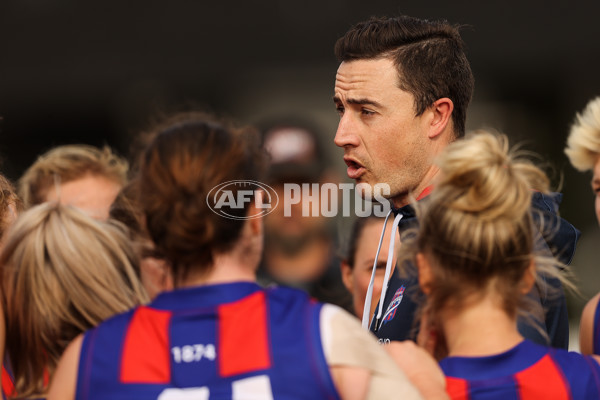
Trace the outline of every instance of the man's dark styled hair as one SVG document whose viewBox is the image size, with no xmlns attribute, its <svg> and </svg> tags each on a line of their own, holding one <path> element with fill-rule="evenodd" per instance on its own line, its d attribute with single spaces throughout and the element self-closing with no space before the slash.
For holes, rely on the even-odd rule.
<svg viewBox="0 0 600 400">
<path fill-rule="evenodd" d="M 464 46 L 457 26 L 450 25 L 447 21 L 429 21 L 406 16 L 390 18 L 371 18 L 354 26 L 335 43 L 335 54 L 339 62 L 366 59 L 391 58 L 398 70 L 399 88 L 409 92 L 414 96 L 416 115 L 420 115 L 437 100 L 444 97 L 450 98 L 454 104 L 452 119 L 456 137 L 463 137 L 465 130 L 466 110 L 471 99 L 474 85 L 474 78 L 464 51 Z"/>
</svg>

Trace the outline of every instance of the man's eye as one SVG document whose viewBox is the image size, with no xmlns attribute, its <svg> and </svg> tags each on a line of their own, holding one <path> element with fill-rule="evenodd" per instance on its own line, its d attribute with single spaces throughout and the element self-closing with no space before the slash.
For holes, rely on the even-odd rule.
<svg viewBox="0 0 600 400">
<path fill-rule="evenodd" d="M 337 105 L 336 110 L 338 113 L 338 114 L 342 115 L 344 112 L 345 111 L 343 106 L 338 106 Z"/>
<path fill-rule="evenodd" d="M 373 115 L 374 113 L 373 111 L 366 109 L 362 109 L 361 111 L 363 115 Z"/>
</svg>

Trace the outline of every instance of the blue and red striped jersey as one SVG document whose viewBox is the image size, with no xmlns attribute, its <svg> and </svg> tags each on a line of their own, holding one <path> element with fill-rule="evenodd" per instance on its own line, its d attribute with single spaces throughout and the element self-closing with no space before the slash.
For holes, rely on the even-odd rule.
<svg viewBox="0 0 600 400">
<path fill-rule="evenodd" d="M 596 304 L 595 313 L 594 311 L 593 333 L 593 354 L 600 354 L 600 308 L 599 304 Z"/>
<path fill-rule="evenodd" d="M 151 304 L 111 318 L 85 334 L 80 357 L 76 398 L 89 400 L 102 399 L 211 399 L 338 399 L 321 344 L 320 325 L 321 304 L 310 299 L 304 292 L 287 288 L 275 288 L 263 289 L 253 282 L 240 282 L 181 289 L 160 294 Z"/>
<path fill-rule="evenodd" d="M 5 360 L 2 365 L 1 374 L 1 383 L 2 387 L 1 398 L 4 399 L 8 396 L 12 396 L 15 395 L 14 379 L 11 372 L 9 367 L 7 365 L 8 360 Z"/>
<path fill-rule="evenodd" d="M 441 361 L 440 364 L 446 376 L 447 390 L 452 400 L 467 400 L 500 399 L 504 400 L 571 399 L 600 399 L 600 365 L 591 357 L 564 350 L 545 347 L 525 340 L 512 349 L 497 355 L 482 357 L 449 357 Z"/>
<path fill-rule="evenodd" d="M 2 364 L 1 375 L 1 394 L 0 398 L 3 400 L 9 398 L 19 398 L 18 394 L 15 389 L 15 380 L 14 375 L 10 366 L 10 359 L 7 354 Z M 45 369 L 44 374 L 44 385 L 48 385 L 50 377 L 47 369 Z M 46 400 L 42 396 L 37 398 L 32 398 L 29 400 Z"/>
</svg>

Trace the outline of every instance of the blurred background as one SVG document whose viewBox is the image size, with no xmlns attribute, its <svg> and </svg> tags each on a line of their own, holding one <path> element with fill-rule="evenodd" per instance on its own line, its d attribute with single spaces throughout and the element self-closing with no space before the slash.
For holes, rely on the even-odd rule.
<svg viewBox="0 0 600 400">
<path fill-rule="evenodd" d="M 128 156 L 134 135 L 158 113 L 192 105 L 234 117 L 245 124 L 283 115 L 298 115 L 318 124 L 335 166 L 343 176 L 345 168 L 340 151 L 332 143 L 338 118 L 331 100 L 337 64 L 332 51 L 335 40 L 353 24 L 372 15 L 406 14 L 429 19 L 443 18 L 464 26 L 463 35 L 476 80 L 476 89 L 468 120 L 468 128 L 491 127 L 507 133 L 514 142 L 520 141 L 552 164 L 555 184 L 566 194 L 561 209 L 563 215 L 583 232 L 574 266 L 583 294 L 570 297 L 571 316 L 576 323 L 583 301 L 600 289 L 599 261 L 600 235 L 594 215 L 590 176 L 573 171 L 562 151 L 573 117 L 593 97 L 600 94 L 600 2 L 503 2 L 431 1 L 425 2 L 334 0 L 193 1 L 189 0 L 147 1 L 1 0 L 0 13 L 0 169 L 15 181 L 37 155 L 55 145 L 69 143 L 107 144 Z"/>
</svg>

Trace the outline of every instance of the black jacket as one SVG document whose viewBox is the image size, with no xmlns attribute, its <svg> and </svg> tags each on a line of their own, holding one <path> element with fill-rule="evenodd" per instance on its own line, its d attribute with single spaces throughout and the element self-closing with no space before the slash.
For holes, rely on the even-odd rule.
<svg viewBox="0 0 600 400">
<path fill-rule="evenodd" d="M 534 191 L 532 198 L 533 219 L 541 233 L 535 242 L 538 251 L 550 253 L 555 256 L 564 264 L 568 265 L 572 260 L 580 233 L 575 227 L 558 215 L 558 208 L 563 196 L 559 193 L 542 194 Z M 384 302 L 384 312 L 382 321 L 377 331 L 373 320 L 371 324 L 371 329 L 381 341 L 414 339 L 416 328 L 414 322 L 417 305 L 414 298 L 418 291 L 418 281 L 416 276 L 401 277 L 396 269 L 390 278 Z M 549 295 L 547 290 L 541 290 L 536 285 L 529 295 L 541 303 L 545 311 L 544 322 L 539 328 L 547 332 L 550 342 L 528 321 L 519 319 L 518 324 L 519 331 L 524 337 L 540 344 L 567 349 L 569 341 L 569 327 L 566 301 L 560 281 L 552 279 L 546 282 L 555 289 L 553 296 Z M 415 212 L 412 206 L 408 205 L 399 209 L 393 209 L 395 214 L 402 213 L 404 218 L 400 221 L 399 232 L 417 224 Z"/>
</svg>

